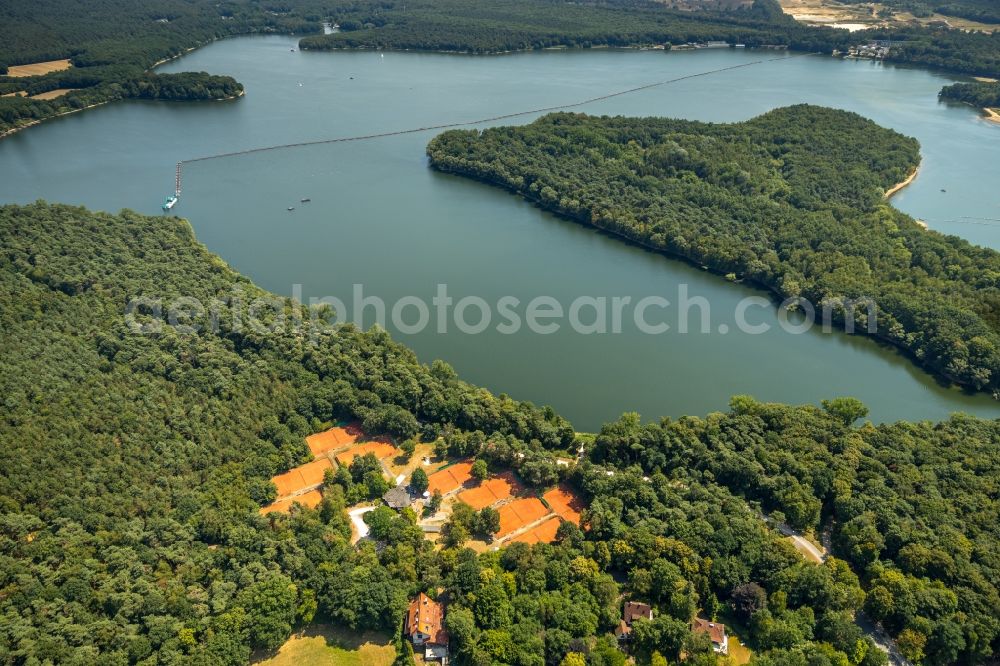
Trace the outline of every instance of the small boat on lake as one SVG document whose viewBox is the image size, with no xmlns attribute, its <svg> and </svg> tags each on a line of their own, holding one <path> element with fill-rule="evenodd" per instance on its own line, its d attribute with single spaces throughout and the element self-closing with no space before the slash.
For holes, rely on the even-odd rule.
<svg viewBox="0 0 1000 666">
<path fill-rule="evenodd" d="M 175 206 L 179 199 L 178 195 L 167 196 L 162 206 L 163 211 L 167 211 L 171 209 Z"/>
<path fill-rule="evenodd" d="M 294 206 L 290 206 L 286 209 L 289 211 L 294 211 L 295 209 L 295 207 Z"/>
<path fill-rule="evenodd" d="M 309 198 L 304 198 L 300 200 L 300 203 L 306 203 L 311 202 L 311 199 Z"/>
</svg>

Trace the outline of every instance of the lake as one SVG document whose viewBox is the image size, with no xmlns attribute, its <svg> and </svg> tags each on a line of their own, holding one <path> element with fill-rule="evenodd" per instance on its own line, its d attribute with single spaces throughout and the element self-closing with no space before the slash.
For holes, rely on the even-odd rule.
<svg viewBox="0 0 1000 666">
<path fill-rule="evenodd" d="M 475 295 L 490 303 L 511 295 L 523 304 L 542 295 L 567 305 L 579 297 L 662 297 L 675 301 L 680 285 L 711 303 L 711 333 L 645 334 L 628 325 L 621 333 L 582 335 L 564 326 L 552 334 L 498 332 L 494 324 L 481 334 L 393 331 L 425 361 L 445 358 L 466 380 L 540 404 L 550 404 L 582 430 L 592 430 L 625 411 L 640 411 L 646 419 L 725 410 L 731 395 L 747 392 L 762 400 L 805 404 L 848 394 L 867 403 L 875 420 L 942 419 L 955 410 L 1000 418 L 1000 403 L 943 386 L 899 354 L 866 339 L 816 331 L 795 335 L 779 327 L 775 307 L 755 307 L 747 318 L 772 328 L 762 336 L 736 332 L 733 315 L 741 299 L 761 293 L 548 215 L 510 194 L 428 169 L 424 149 L 433 131 L 363 141 L 281 150 L 189 164 L 184 168 L 183 195 L 173 213 L 190 219 L 200 241 L 262 287 L 286 295 L 334 296 L 348 302 L 355 284 L 390 304 L 410 295 L 430 301 L 442 283 L 455 300 Z M 293 37 L 251 37 L 215 43 L 159 68 L 165 72 L 200 70 L 235 76 L 247 86 L 245 99 L 211 104 L 118 103 L 61 118 L 0 141 L 0 202 L 27 202 L 40 198 L 109 210 L 126 207 L 154 215 L 173 186 L 175 162 L 261 146 L 386 132 L 483 118 L 573 102 L 668 79 L 781 56 L 769 51 L 717 50 L 668 53 L 653 51 L 550 51 L 489 57 L 391 52 L 300 53 Z M 594 114 L 659 115 L 714 121 L 742 121 L 778 106 L 805 102 L 853 110 L 921 141 L 924 159 L 919 178 L 893 200 L 896 206 L 941 231 L 1000 248 L 1000 188 L 996 187 L 995 156 L 1000 153 L 1000 128 L 979 119 L 975 109 L 939 104 L 936 92 L 952 78 L 924 70 L 807 56 L 751 65 L 625 95 L 573 109 Z M 504 122 L 529 122 L 531 115 Z"/>
</svg>

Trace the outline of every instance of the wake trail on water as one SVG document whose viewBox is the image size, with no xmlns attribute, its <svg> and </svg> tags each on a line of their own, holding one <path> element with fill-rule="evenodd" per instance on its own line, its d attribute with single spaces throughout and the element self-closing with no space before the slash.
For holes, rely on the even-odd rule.
<svg viewBox="0 0 1000 666">
<path fill-rule="evenodd" d="M 187 159 L 177 163 L 177 191 L 180 191 L 181 170 L 183 165 L 264 152 L 319 145 L 352 142 L 431 131 L 442 130 L 495 122 L 529 115 L 545 113 L 574 108 L 683 81 L 753 66 L 800 57 L 816 55 L 812 53 L 803 53 L 759 60 L 678 77 L 606 94 L 575 102 L 533 109 L 472 120 L 463 121 L 355 136 L 321 139 L 260 147 Z"/>
</svg>

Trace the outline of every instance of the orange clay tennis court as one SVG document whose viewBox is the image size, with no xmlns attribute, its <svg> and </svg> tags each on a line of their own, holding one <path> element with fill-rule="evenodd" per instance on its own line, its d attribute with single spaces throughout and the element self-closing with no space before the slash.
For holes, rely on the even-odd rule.
<svg viewBox="0 0 1000 666">
<path fill-rule="evenodd" d="M 511 539 L 509 543 L 522 542 L 530 544 L 543 543 L 551 543 L 555 541 L 558 529 L 563 521 L 558 516 L 553 516 L 531 529 Z"/>
<path fill-rule="evenodd" d="M 399 451 L 396 447 L 387 441 L 383 440 L 374 440 L 376 441 L 365 442 L 337 455 L 336 459 L 339 465 L 344 466 L 350 465 L 355 457 L 366 455 L 368 453 L 374 453 L 376 457 L 380 460 L 398 455 Z"/>
<path fill-rule="evenodd" d="M 276 485 L 279 497 L 284 497 L 304 489 L 319 485 L 323 480 L 325 470 L 334 468 L 332 464 L 326 457 L 321 459 L 305 464 L 273 477 L 272 480 Z"/>
<path fill-rule="evenodd" d="M 316 508 L 322 499 L 322 493 L 318 490 L 312 490 L 305 493 L 292 497 L 280 499 L 271 504 L 260 509 L 262 516 L 272 512 L 285 513 L 289 513 L 293 504 L 297 503 L 309 508 Z"/>
<path fill-rule="evenodd" d="M 551 512 L 547 509 L 538 498 L 531 497 L 516 500 L 499 508 L 500 526 L 497 536 L 502 538 L 523 527 L 540 519 Z"/>
<path fill-rule="evenodd" d="M 429 475 L 428 492 L 432 493 L 436 490 L 443 494 L 449 493 L 463 485 L 471 478 L 471 470 L 472 466 L 471 462 L 464 461 L 455 464 Z"/>
<path fill-rule="evenodd" d="M 353 444 L 365 434 L 357 423 L 353 423 L 343 427 L 334 427 L 322 432 L 306 437 L 306 441 L 312 453 L 317 457 L 331 450 Z"/>
<path fill-rule="evenodd" d="M 478 486 L 458 493 L 458 499 L 478 510 L 510 497 L 521 491 L 522 487 L 511 472 L 507 471 L 483 482 Z"/>
<path fill-rule="evenodd" d="M 581 515 L 581 511 L 585 508 L 581 499 L 572 491 L 566 487 L 561 485 L 545 493 L 543 496 L 545 500 L 555 513 L 563 519 L 578 526 Z"/>
</svg>

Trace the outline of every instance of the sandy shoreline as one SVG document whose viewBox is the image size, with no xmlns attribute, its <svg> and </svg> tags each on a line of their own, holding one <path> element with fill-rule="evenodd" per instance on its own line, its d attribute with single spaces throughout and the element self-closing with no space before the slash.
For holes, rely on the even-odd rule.
<svg viewBox="0 0 1000 666">
<path fill-rule="evenodd" d="M 193 51 L 199 47 L 195 46 L 187 49 L 176 55 L 166 58 L 160 60 L 156 62 L 148 69 L 145 71 L 151 71 L 157 67 L 163 64 L 170 62 L 179 58 Z"/>
<path fill-rule="evenodd" d="M 1000 124 L 1000 109 L 986 108 L 983 109 L 984 115 L 984 119 L 990 122 Z"/>
<path fill-rule="evenodd" d="M 905 180 L 899 183 L 886 191 L 884 198 L 887 200 L 900 191 L 914 182 L 918 175 L 920 167 L 918 165 Z"/>
<path fill-rule="evenodd" d="M 215 98 L 209 101 L 214 101 L 218 102 L 235 100 L 241 98 L 245 96 L 245 88 L 237 94 L 221 98 Z"/>
</svg>

